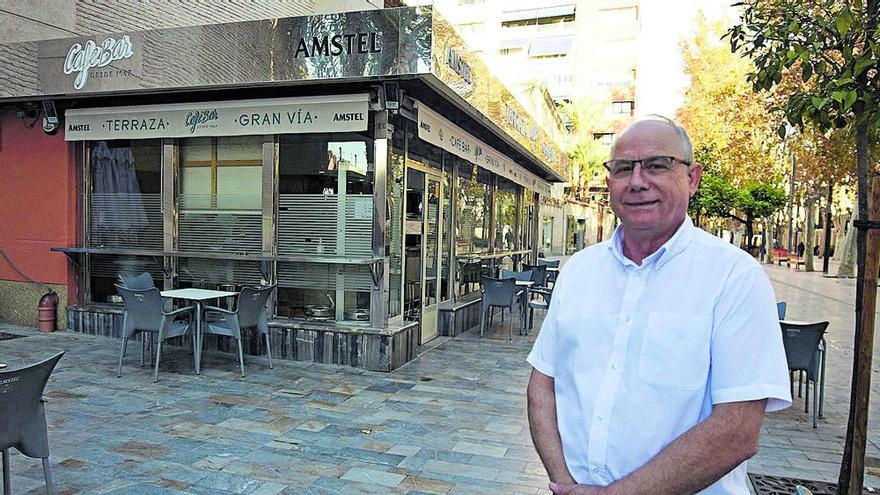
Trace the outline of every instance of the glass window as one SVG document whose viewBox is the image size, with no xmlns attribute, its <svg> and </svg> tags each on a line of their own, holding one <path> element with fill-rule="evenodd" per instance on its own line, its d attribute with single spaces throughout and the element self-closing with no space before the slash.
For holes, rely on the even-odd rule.
<svg viewBox="0 0 880 495">
<path fill-rule="evenodd" d="M 542 237 L 542 249 L 546 255 L 550 255 L 552 252 L 553 224 L 553 217 L 547 216 L 543 216 Z"/>
<path fill-rule="evenodd" d="M 491 174 L 462 159 L 455 158 L 457 166 L 459 170 L 457 207 L 456 244 L 456 254 L 484 253 L 489 251 L 490 189 Z"/>
<path fill-rule="evenodd" d="M 194 138 L 181 140 L 180 147 L 181 183 L 181 209 L 247 210 L 260 210 L 262 190 L 262 136 L 243 136 L 241 137 L 207 138 Z"/>
<path fill-rule="evenodd" d="M 194 138 L 181 140 L 179 145 L 180 167 L 180 186 L 179 249 L 183 252 L 216 252 L 245 254 L 262 252 L 262 136 L 242 136 L 240 137 Z"/>
<path fill-rule="evenodd" d="M 532 232 L 534 209 L 534 192 L 527 189 L 522 189 L 521 213 L 520 222 L 520 242 L 519 249 L 532 249 Z"/>
<path fill-rule="evenodd" d="M 372 256 L 372 240 L 374 169 L 374 147 L 372 139 L 359 133 L 282 135 L 279 142 L 279 165 L 278 232 L 277 236 L 278 254 L 283 256 L 310 255 L 318 257 L 339 256 L 368 258 Z M 313 321 L 338 321 L 369 322 L 371 276 L 366 265 L 340 265 L 286 261 L 278 261 L 277 315 L 285 317 L 303 318 Z"/>
<path fill-rule="evenodd" d="M 495 247 L 496 251 L 513 251 L 516 247 L 516 218 L 517 214 L 516 207 L 516 193 L 517 187 L 515 183 L 498 176 L 495 203 Z"/>
<path fill-rule="evenodd" d="M 163 220 L 161 198 L 162 145 L 160 140 L 118 140 L 114 141 L 97 141 L 88 143 L 89 155 L 88 171 L 91 183 L 88 218 L 89 226 L 89 245 L 93 247 L 108 247 L 135 249 L 158 250 L 163 249 Z M 161 287 L 162 273 L 160 264 L 155 263 L 153 258 L 142 258 L 93 255 L 89 261 L 91 297 L 92 302 L 107 302 L 108 297 L 116 295 L 114 284 L 118 282 L 117 274 L 136 275 L 146 271 L 153 275 L 154 282 Z"/>
</svg>

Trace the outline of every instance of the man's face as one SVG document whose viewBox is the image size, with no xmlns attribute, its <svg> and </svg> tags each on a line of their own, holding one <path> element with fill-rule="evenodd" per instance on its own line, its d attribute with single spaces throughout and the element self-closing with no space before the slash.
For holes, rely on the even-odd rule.
<svg viewBox="0 0 880 495">
<path fill-rule="evenodd" d="M 688 167 L 679 161 L 685 158 L 682 143 L 674 128 L 665 123 L 656 121 L 642 121 L 631 126 L 619 137 L 614 147 L 612 159 L 638 160 L 653 156 L 671 156 L 677 158 L 668 172 L 655 175 L 646 174 L 639 163 L 628 177 L 615 178 L 609 176 L 606 181 L 610 193 L 612 208 L 621 219 L 625 230 L 645 238 L 666 239 L 672 236 L 685 217 L 689 198 L 695 193 L 701 178 L 701 166 L 695 163 Z"/>
</svg>

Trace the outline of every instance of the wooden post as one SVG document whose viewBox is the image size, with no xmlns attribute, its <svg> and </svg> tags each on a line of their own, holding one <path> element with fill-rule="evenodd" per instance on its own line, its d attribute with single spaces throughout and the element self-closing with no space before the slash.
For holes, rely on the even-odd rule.
<svg viewBox="0 0 880 495">
<path fill-rule="evenodd" d="M 876 309 L 877 277 L 880 261 L 880 230 L 870 229 L 867 233 L 865 268 L 859 279 L 861 286 L 861 306 L 855 340 L 852 387 L 846 441 L 839 482 L 840 493 L 848 495 L 861 495 L 864 475 L 864 465 L 867 437 L 867 422 L 874 336 L 874 320 Z M 880 220 L 880 178 L 875 175 L 872 181 L 868 220 Z"/>
</svg>

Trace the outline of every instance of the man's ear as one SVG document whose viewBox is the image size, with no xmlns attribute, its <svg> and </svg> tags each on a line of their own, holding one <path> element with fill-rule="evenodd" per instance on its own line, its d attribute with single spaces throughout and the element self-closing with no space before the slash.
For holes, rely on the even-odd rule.
<svg viewBox="0 0 880 495">
<path fill-rule="evenodd" d="M 696 191 L 700 184 L 702 176 L 702 172 L 703 168 L 701 164 L 695 162 L 688 167 L 689 187 L 689 191 L 691 198 L 696 192 Z"/>
</svg>

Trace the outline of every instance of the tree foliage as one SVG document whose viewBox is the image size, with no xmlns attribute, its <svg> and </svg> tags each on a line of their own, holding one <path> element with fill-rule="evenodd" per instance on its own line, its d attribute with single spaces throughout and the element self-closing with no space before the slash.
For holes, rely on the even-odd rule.
<svg viewBox="0 0 880 495">
<path fill-rule="evenodd" d="M 696 21 L 693 38 L 683 41 L 681 46 L 686 74 L 691 80 L 677 118 L 688 131 L 701 162 L 713 166 L 713 172 L 721 173 L 735 187 L 751 181 L 777 182 L 782 176 L 785 167 L 779 160 L 777 149 L 781 142 L 775 132 L 782 115 L 767 112 L 772 103 L 768 94 L 756 95 L 746 78 L 751 66 L 749 61 L 732 53 L 722 39 L 724 29 L 720 22 L 710 23 L 700 14 Z"/>
<path fill-rule="evenodd" d="M 582 192 L 586 192 L 591 184 L 600 183 L 605 174 L 603 163 L 609 158 L 610 147 L 593 138 L 593 132 L 605 128 L 605 114 L 604 107 L 598 102 L 585 98 L 580 98 L 571 102 L 563 104 L 560 109 L 561 113 L 569 123 L 571 130 L 566 148 L 573 167 L 572 180 L 576 198 Z"/>
</svg>

